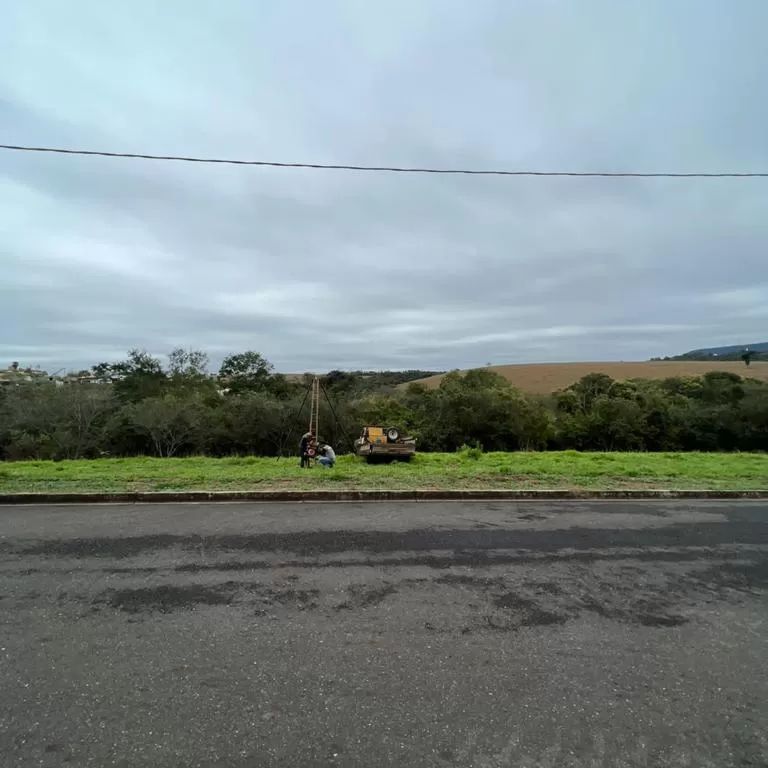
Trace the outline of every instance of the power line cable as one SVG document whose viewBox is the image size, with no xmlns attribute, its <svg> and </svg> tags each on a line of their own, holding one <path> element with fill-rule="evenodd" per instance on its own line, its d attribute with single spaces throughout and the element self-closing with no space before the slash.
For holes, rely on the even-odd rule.
<svg viewBox="0 0 768 768">
<path fill-rule="evenodd" d="M 60 154 L 65 155 L 90 156 L 195 163 L 326 170 L 431 174 L 536 177 L 595 177 L 646 178 L 768 178 L 768 172 L 615 172 L 593 171 L 555 171 L 472 169 L 417 167 L 380 166 L 312 163 L 208 158 L 189 156 L 115 152 L 4 144 L 0 144 L 0 149 L 23 152 Z"/>
</svg>

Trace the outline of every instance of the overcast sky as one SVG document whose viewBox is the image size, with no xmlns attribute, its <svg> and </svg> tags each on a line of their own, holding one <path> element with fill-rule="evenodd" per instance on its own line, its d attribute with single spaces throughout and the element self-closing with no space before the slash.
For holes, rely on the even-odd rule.
<svg viewBox="0 0 768 768">
<path fill-rule="evenodd" d="M 134 346 L 162 355 L 176 345 L 206 349 L 215 365 L 229 352 L 255 348 L 285 372 L 339 368 L 450 368 L 514 362 L 644 359 L 700 346 L 768 340 L 768 179 L 678 180 L 471 177 L 273 169 L 26 154 L 0 150 L 0 367 L 13 360 L 54 370 L 119 359 Z M 768 3 L 762 0 L 286 0 L 275 2 L 192 0 L 23 0 L 0 10 L 0 142 L 121 151 L 305 162 L 582 171 L 768 171 Z"/>
</svg>

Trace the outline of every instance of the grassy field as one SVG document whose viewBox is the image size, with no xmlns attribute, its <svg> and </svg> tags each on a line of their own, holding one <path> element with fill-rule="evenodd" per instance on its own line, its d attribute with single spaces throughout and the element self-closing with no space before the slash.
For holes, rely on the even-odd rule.
<svg viewBox="0 0 768 768">
<path fill-rule="evenodd" d="M 716 454 L 582 453 L 568 451 L 557 453 L 488 453 L 475 458 L 466 454 L 419 454 L 411 464 L 368 465 L 353 456 L 343 456 L 332 471 L 319 466 L 302 471 L 296 459 L 252 458 L 194 458 L 172 459 L 136 458 L 50 462 L 36 461 L 0 464 L 0 494 L 23 492 L 91 492 L 191 490 L 388 489 L 470 489 L 474 488 L 609 489 L 768 489 L 768 454 Z"/>
<path fill-rule="evenodd" d="M 725 371 L 738 374 L 742 377 L 768 381 L 768 362 L 754 362 L 747 368 L 742 362 L 726 361 L 722 362 L 686 361 L 643 361 L 639 362 L 601 362 L 528 364 L 492 366 L 487 369 L 501 374 L 512 384 L 527 393 L 546 394 L 566 388 L 590 373 L 604 373 L 618 380 L 638 378 L 655 380 L 678 376 L 700 376 L 710 371 Z M 418 382 L 428 387 L 438 387 L 442 375 L 422 379 Z"/>
</svg>

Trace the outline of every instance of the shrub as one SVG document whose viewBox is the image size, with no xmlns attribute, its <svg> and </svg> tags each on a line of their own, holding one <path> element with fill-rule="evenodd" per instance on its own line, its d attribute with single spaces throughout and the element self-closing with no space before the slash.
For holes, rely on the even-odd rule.
<svg viewBox="0 0 768 768">
<path fill-rule="evenodd" d="M 463 444 L 458 451 L 458 453 L 461 459 L 467 461 L 477 461 L 482 457 L 484 452 L 482 447 L 478 442 L 471 444 Z"/>
</svg>

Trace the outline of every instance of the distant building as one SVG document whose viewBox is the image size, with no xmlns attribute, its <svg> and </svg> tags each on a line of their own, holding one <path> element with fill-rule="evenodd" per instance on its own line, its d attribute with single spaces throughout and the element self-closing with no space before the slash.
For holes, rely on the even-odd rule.
<svg viewBox="0 0 768 768">
<path fill-rule="evenodd" d="M 99 384 L 106 383 L 105 378 L 98 375 L 91 371 L 82 371 L 74 373 L 69 373 L 62 378 L 63 383 L 70 384 Z M 110 376 L 108 380 L 113 381 L 117 378 Z"/>
<path fill-rule="evenodd" d="M 18 362 L 12 362 L 7 368 L 0 370 L 0 386 L 9 386 L 41 382 L 51 378 L 47 372 L 39 369 L 28 368 L 21 368 Z"/>
</svg>

